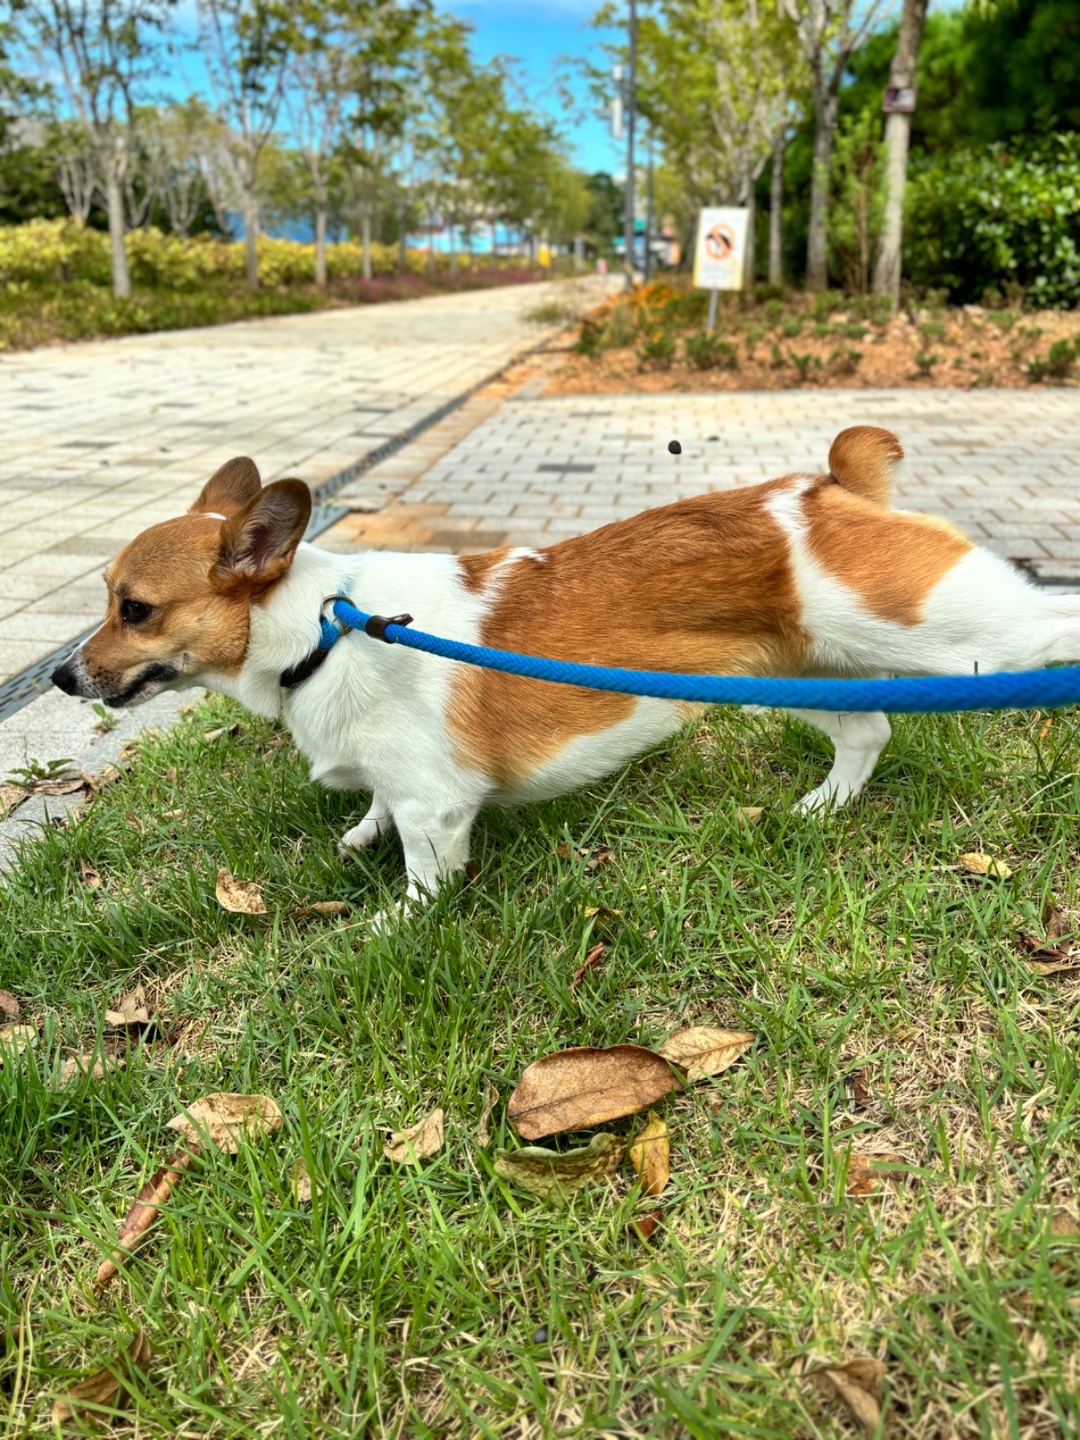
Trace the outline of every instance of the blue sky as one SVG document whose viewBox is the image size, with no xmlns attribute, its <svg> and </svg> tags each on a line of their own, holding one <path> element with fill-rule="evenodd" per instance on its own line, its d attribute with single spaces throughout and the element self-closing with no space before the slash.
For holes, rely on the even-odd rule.
<svg viewBox="0 0 1080 1440">
<path fill-rule="evenodd" d="M 518 58 L 531 96 L 559 120 L 570 143 L 573 161 L 586 170 L 623 170 L 622 147 L 610 139 L 606 120 L 591 114 L 591 102 L 581 81 L 574 81 L 574 88 L 586 116 L 568 118 L 556 90 L 553 72 L 560 57 L 586 57 L 603 65 L 602 33 L 591 28 L 588 22 L 600 0 L 474 0 L 441 0 L 441 7 L 474 24 L 473 52 L 483 63 L 500 53 Z"/>
</svg>

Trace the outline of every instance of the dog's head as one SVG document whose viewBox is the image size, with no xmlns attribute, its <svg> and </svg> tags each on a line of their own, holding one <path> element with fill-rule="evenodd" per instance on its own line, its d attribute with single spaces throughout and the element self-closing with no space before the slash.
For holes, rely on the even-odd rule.
<svg viewBox="0 0 1080 1440">
<path fill-rule="evenodd" d="M 233 675 L 241 668 L 247 648 L 251 605 L 261 600 L 287 574 L 311 513 L 309 488 L 299 480 L 282 480 L 264 487 L 252 460 L 236 458 L 216 471 L 187 515 L 148 528 L 119 553 L 104 574 L 109 596 L 104 623 L 52 674 L 52 682 L 66 693 L 99 700 L 118 708 L 141 703 L 181 679 L 190 684 L 203 675 Z"/>
</svg>

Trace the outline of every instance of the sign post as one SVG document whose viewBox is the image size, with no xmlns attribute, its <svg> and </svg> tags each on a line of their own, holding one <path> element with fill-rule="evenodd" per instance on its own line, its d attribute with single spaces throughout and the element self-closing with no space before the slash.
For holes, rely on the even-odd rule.
<svg viewBox="0 0 1080 1440">
<path fill-rule="evenodd" d="M 694 287 L 710 289 L 707 329 L 711 333 L 715 325 L 718 290 L 743 290 L 747 265 L 748 226 L 750 211 L 746 207 L 711 207 L 700 210 L 694 264 Z"/>
</svg>

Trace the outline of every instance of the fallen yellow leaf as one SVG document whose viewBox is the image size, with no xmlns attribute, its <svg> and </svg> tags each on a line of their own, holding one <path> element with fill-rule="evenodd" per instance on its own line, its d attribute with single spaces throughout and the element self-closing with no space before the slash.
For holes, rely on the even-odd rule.
<svg viewBox="0 0 1080 1440">
<path fill-rule="evenodd" d="M 226 910 L 237 913 L 260 914 L 266 913 L 266 907 L 258 885 L 253 882 L 236 880 L 225 867 L 219 870 L 215 894 L 220 905 Z"/>
<path fill-rule="evenodd" d="M 651 1111 L 645 1126 L 630 1144 L 629 1155 L 634 1171 L 642 1179 L 642 1193 L 652 1196 L 659 1196 L 666 1186 L 670 1177 L 670 1145 L 667 1123 Z"/>
</svg>

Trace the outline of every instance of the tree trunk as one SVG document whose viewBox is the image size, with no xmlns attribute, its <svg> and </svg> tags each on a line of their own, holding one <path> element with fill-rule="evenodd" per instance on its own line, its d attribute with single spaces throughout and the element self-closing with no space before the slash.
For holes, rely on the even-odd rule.
<svg viewBox="0 0 1080 1440">
<path fill-rule="evenodd" d="M 123 188 L 115 157 L 110 156 L 105 166 L 106 178 L 106 196 L 110 241 L 113 287 L 114 297 L 121 299 L 131 298 L 132 289 L 125 244 L 125 221 Z"/>
<path fill-rule="evenodd" d="M 494 268 L 498 269 L 498 226 L 497 221 L 491 220 L 491 242 L 492 264 Z"/>
<path fill-rule="evenodd" d="M 248 288 L 253 291 L 259 289 L 258 257 L 257 250 L 258 214 L 253 181 L 245 178 L 242 188 L 242 207 L 245 236 L 245 255 L 246 277 Z"/>
<path fill-rule="evenodd" d="M 434 241 L 434 236 L 433 221 L 429 220 L 429 235 L 427 261 L 427 270 L 429 275 L 434 274 L 435 270 Z"/>
<path fill-rule="evenodd" d="M 827 217 L 829 198 L 829 173 L 838 105 L 838 99 L 820 75 L 815 78 L 814 98 L 815 134 L 814 138 L 806 280 L 806 288 L 810 291 L 825 291 L 828 286 L 827 251 Z"/>
<path fill-rule="evenodd" d="M 745 184 L 745 205 L 748 211 L 743 279 L 743 292 L 753 300 L 755 275 L 756 189 L 753 177 L 747 177 Z"/>
<path fill-rule="evenodd" d="M 399 247 L 398 264 L 399 273 L 404 274 L 407 267 L 407 223 L 406 207 L 403 203 L 399 206 L 398 217 L 398 243 Z"/>
<path fill-rule="evenodd" d="M 364 280 L 372 280 L 371 231 L 371 216 L 370 211 L 366 206 L 361 215 L 362 255 L 362 275 Z"/>
<path fill-rule="evenodd" d="M 886 160 L 886 196 L 882 229 L 874 265 L 873 292 L 890 297 L 894 312 L 898 308 L 900 295 L 903 212 L 911 122 L 911 114 L 895 112 L 887 116 L 885 128 Z M 890 69 L 889 87 L 911 86 L 913 82 L 929 0 L 904 0 L 897 45 Z"/>
<path fill-rule="evenodd" d="M 327 222 L 328 204 L 325 191 L 316 195 L 315 260 L 315 283 L 318 289 L 326 290 L 327 285 Z"/>
<path fill-rule="evenodd" d="M 784 285 L 783 264 L 783 222 L 782 213 L 784 189 L 784 161 L 789 140 L 786 125 L 778 131 L 774 139 L 772 154 L 772 171 L 770 191 L 769 248 L 768 263 L 768 284 L 779 287 Z"/>
</svg>

